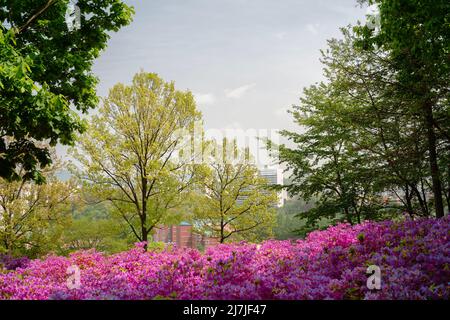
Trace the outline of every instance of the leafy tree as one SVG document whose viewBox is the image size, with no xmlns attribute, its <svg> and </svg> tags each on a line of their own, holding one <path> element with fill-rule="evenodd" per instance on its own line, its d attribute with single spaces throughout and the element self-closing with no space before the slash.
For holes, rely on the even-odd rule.
<svg viewBox="0 0 450 320">
<path fill-rule="evenodd" d="M 234 143 L 225 139 L 222 146 L 217 145 L 212 149 L 216 151 L 215 159 L 209 163 L 209 171 L 205 178 L 200 182 L 200 190 L 202 194 L 197 197 L 195 209 L 195 224 L 197 229 L 214 237 L 218 237 L 221 243 L 233 239 L 257 240 L 271 235 L 271 229 L 275 221 L 275 208 L 277 201 L 277 196 L 276 192 L 268 188 L 268 182 L 260 176 L 256 167 L 251 161 L 247 151 L 238 151 Z"/>
<path fill-rule="evenodd" d="M 84 215 L 73 219 L 70 225 L 66 227 L 63 233 L 63 253 L 66 253 L 79 250 L 95 249 L 97 251 L 112 253 L 124 251 L 130 248 L 132 244 L 123 227 L 114 217 L 104 218 L 95 218 L 89 215 Z"/>
<path fill-rule="evenodd" d="M 195 123 L 201 119 L 201 114 L 197 111 L 193 95 L 189 92 L 176 91 L 174 84 L 165 82 L 155 74 L 141 72 L 135 75 L 130 86 L 118 84 L 111 89 L 97 115 L 93 116 L 91 125 L 85 134 L 81 137 L 78 149 L 73 151 L 82 168 L 78 175 L 98 198 L 110 202 L 114 209 L 125 221 L 139 241 L 148 241 L 148 236 L 156 225 L 179 220 L 183 213 L 181 208 L 200 173 L 190 157 L 174 157 L 181 148 L 190 143 L 180 133 L 182 129 L 190 134 L 193 130 Z"/>
<path fill-rule="evenodd" d="M 51 163 L 51 156 L 48 148 L 36 143 L 40 141 L 49 141 L 51 146 L 61 143 L 65 145 L 72 145 L 75 139 L 75 133 L 83 131 L 84 126 L 74 109 L 84 112 L 96 106 L 98 101 L 95 88 L 98 81 L 91 71 L 93 61 L 106 46 L 110 31 L 118 31 L 121 27 L 130 23 L 133 10 L 118 0 L 79 0 L 77 4 L 81 13 L 81 25 L 80 30 L 69 31 L 65 20 L 65 16 L 69 0 L 0 0 L 0 7 L 0 176 L 7 180 L 32 179 L 39 183 L 45 181 L 40 169 Z"/>
<path fill-rule="evenodd" d="M 331 219 L 345 220 L 350 223 L 359 222 L 364 218 L 375 217 L 376 209 L 381 203 L 381 198 L 377 191 L 375 181 L 376 172 L 370 167 L 365 154 L 353 148 L 352 142 L 353 134 L 352 128 L 346 125 L 340 113 L 347 108 L 346 101 L 335 95 L 325 83 L 305 89 L 300 106 L 294 106 L 291 112 L 296 123 L 302 127 L 304 132 L 300 133 L 285 131 L 280 132 L 295 144 L 295 149 L 282 144 L 279 149 L 279 156 L 280 162 L 286 165 L 288 170 L 292 171 L 292 183 L 286 186 L 288 191 L 292 194 L 298 195 L 307 201 L 316 198 L 316 206 L 303 214 L 311 225 L 323 217 Z"/>
<path fill-rule="evenodd" d="M 292 112 L 295 120 L 303 130 L 299 133 L 283 131 L 283 135 L 293 141 L 297 148 L 281 147 L 280 159 L 293 171 L 293 182 L 287 186 L 289 191 L 306 199 L 313 197 L 319 198 L 315 208 L 299 215 L 302 219 L 308 217 L 308 226 L 324 218 L 359 222 L 363 219 L 392 218 L 404 211 L 411 215 L 430 216 L 433 199 L 428 196 L 432 185 L 432 177 L 429 165 L 429 144 L 424 134 L 427 130 L 421 113 L 416 111 L 416 102 L 399 89 L 398 71 L 390 54 L 382 47 L 374 47 L 368 50 L 359 46 L 360 39 L 348 28 L 344 28 L 342 40 L 330 39 L 328 49 L 322 52 L 326 82 L 306 88 L 300 106 L 295 106 Z M 442 172 L 439 177 L 445 183 L 448 164 L 448 144 L 444 133 L 437 134 L 439 162 Z M 440 129 L 446 127 L 440 122 Z M 401 202 L 396 204 L 395 197 Z"/>
<path fill-rule="evenodd" d="M 305 235 L 304 230 L 306 226 L 306 219 L 299 219 L 298 216 L 305 212 L 314 207 L 314 203 L 306 203 L 305 201 L 298 199 L 288 199 L 282 207 L 277 208 L 276 217 L 276 225 L 273 230 L 276 239 L 280 240 L 284 240 L 289 239 L 298 238 Z"/>
<path fill-rule="evenodd" d="M 427 198 L 429 178 L 429 170 L 427 164 L 427 145 L 423 135 L 425 129 L 418 115 L 408 112 L 411 107 L 409 99 L 405 99 L 403 94 L 398 94 L 397 85 L 395 78 L 396 72 L 392 67 L 390 56 L 380 48 L 367 51 L 355 46 L 355 37 L 349 29 L 343 29 L 344 39 L 339 41 L 334 39 L 329 41 L 329 49 L 323 53 L 322 61 L 325 66 L 325 75 L 329 81 L 327 85 L 330 91 L 341 99 L 345 99 L 346 108 L 341 108 L 337 114 L 342 120 L 342 124 L 352 131 L 352 147 L 367 155 L 366 162 L 377 173 L 376 182 L 378 189 L 394 194 L 403 204 L 406 211 L 411 215 L 419 214 L 426 215 L 430 214 L 429 202 Z"/>
<path fill-rule="evenodd" d="M 72 210 L 71 221 L 65 228 L 62 234 L 62 244 L 59 253 L 65 255 L 71 252 L 79 250 L 95 249 L 97 251 L 105 252 L 109 254 L 124 251 L 133 246 L 135 238 L 128 226 L 119 216 L 115 215 L 112 206 L 108 203 L 95 198 L 95 195 L 90 194 L 88 189 L 80 189 L 77 197 L 72 203 Z"/>
<path fill-rule="evenodd" d="M 450 26 L 449 22 L 450 2 L 446 0 L 427 1 L 415 0 L 408 1 L 400 0 L 364 0 L 358 2 L 378 5 L 380 16 L 380 27 L 378 31 L 366 26 L 356 28 L 360 36 L 360 47 L 370 51 L 378 46 L 389 54 L 395 74 L 397 92 L 408 104 L 407 112 L 419 116 L 424 129 L 423 135 L 427 144 L 428 159 L 434 197 L 435 210 L 438 217 L 442 217 L 444 213 L 441 170 L 439 166 L 440 135 L 445 137 L 445 147 L 449 148 L 450 126 L 449 97 L 450 93 L 448 82 L 450 75 Z M 450 159 L 446 158 L 446 162 L 450 164 Z"/>
<path fill-rule="evenodd" d="M 0 178 L 0 247 L 12 254 L 25 254 L 29 256 L 34 256 L 45 253 L 51 250 L 56 250 L 61 243 L 61 235 L 65 227 L 70 223 L 71 215 L 71 202 L 76 195 L 76 187 L 72 181 L 62 182 L 56 176 L 59 167 L 55 165 L 43 170 L 48 183 L 40 186 L 34 182 L 24 180 L 12 182 Z"/>
</svg>

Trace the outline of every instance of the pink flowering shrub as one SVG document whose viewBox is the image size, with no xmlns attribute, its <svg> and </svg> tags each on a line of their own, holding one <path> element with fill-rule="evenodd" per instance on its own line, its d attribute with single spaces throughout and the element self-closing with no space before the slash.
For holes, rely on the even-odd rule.
<svg viewBox="0 0 450 320">
<path fill-rule="evenodd" d="M 0 270 L 0 299 L 253 299 L 450 299 L 450 261 L 450 217 L 439 219 L 426 219 L 396 223 L 387 221 L 379 223 L 369 222 L 354 226 L 343 224 L 320 231 L 310 233 L 306 239 L 294 242 L 284 241 L 267 241 L 259 245 L 247 243 L 227 244 L 208 249 L 204 254 L 192 249 L 170 249 L 160 252 L 144 252 L 142 242 L 132 250 L 109 256 L 93 251 L 78 252 L 66 257 L 50 256 L 43 260 L 34 260 L 15 270 Z M 381 290 L 371 290 L 367 288 L 367 268 L 370 264 L 381 267 Z M 67 268 L 75 264 L 80 270 L 80 286 L 69 290 Z"/>
<path fill-rule="evenodd" d="M 0 268 L 3 268 L 9 270 L 14 270 L 20 267 L 24 267 L 28 264 L 30 260 L 26 257 L 13 257 L 12 255 L 6 254 L 0 254 Z"/>
</svg>

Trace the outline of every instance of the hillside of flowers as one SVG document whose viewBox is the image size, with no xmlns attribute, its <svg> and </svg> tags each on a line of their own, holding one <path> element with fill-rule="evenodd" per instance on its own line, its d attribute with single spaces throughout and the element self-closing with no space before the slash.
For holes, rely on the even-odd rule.
<svg viewBox="0 0 450 320">
<path fill-rule="evenodd" d="M 259 245 L 246 243 L 228 244 L 208 249 L 205 253 L 190 249 L 168 249 L 161 252 L 145 252 L 141 243 L 131 250 L 110 256 L 91 251 L 76 252 L 68 257 L 49 256 L 42 260 L 22 260 L 18 263 L 3 264 L 0 276 L 0 299 L 450 299 L 450 217 L 439 219 L 426 219 L 397 223 L 388 221 L 379 223 L 369 222 L 354 226 L 343 224 L 331 227 L 324 231 L 316 231 L 309 234 L 306 239 L 294 242 L 284 241 L 267 241 Z M 381 290 L 371 290 L 367 288 L 367 268 L 371 264 L 381 268 Z M 80 268 L 80 287 L 69 289 L 67 268 L 74 265 Z"/>
</svg>

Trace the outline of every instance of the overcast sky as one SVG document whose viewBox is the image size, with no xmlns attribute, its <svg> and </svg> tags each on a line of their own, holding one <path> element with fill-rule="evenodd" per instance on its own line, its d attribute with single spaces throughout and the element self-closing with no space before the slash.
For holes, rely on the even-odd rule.
<svg viewBox="0 0 450 320">
<path fill-rule="evenodd" d="M 118 82 L 129 82 L 135 73 L 141 70 L 157 73 L 166 80 L 174 80 L 178 89 L 189 89 L 196 95 L 198 107 L 203 113 L 206 128 L 221 128 L 264 129 L 295 128 L 286 110 L 297 102 L 303 87 L 308 86 L 322 79 L 322 67 L 319 61 L 320 49 L 326 48 L 326 40 L 340 35 L 339 28 L 363 19 L 367 10 L 358 6 L 355 0 L 130 0 L 125 2 L 135 7 L 136 12 L 133 23 L 113 34 L 107 48 L 95 63 L 94 72 L 100 79 L 98 90 L 99 96 L 105 96 L 109 88 Z"/>
<path fill-rule="evenodd" d="M 175 81 L 176 89 L 192 91 L 196 97 L 198 108 L 202 111 L 205 129 L 220 129 L 266 130 L 270 133 L 280 129 L 299 130 L 286 110 L 299 101 L 303 88 L 323 80 L 320 50 L 327 48 L 327 39 L 342 37 L 339 28 L 365 20 L 367 9 L 359 6 L 356 0 L 124 0 L 128 4 L 134 6 L 136 12 L 132 23 L 116 33 L 112 33 L 106 49 L 95 62 L 93 71 L 99 78 L 98 95 L 104 97 L 112 86 L 118 82 L 130 83 L 133 75 L 141 70 L 158 73 L 165 81 Z M 250 149 L 260 167 L 273 162 L 261 148 L 264 144 L 255 145 L 256 138 L 250 140 Z M 58 144 L 57 152 L 62 158 L 67 158 L 67 148 Z M 277 141 L 275 136 L 271 135 L 271 140 Z"/>
</svg>

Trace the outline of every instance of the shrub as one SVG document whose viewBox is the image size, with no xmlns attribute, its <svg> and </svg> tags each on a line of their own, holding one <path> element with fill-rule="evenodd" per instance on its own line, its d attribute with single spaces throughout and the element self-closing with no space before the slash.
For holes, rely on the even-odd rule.
<svg viewBox="0 0 450 320">
<path fill-rule="evenodd" d="M 134 249 L 109 256 L 92 251 L 80 251 L 67 257 L 49 256 L 42 260 L 32 260 L 26 265 L 0 275 L 0 299 L 449 299 L 450 263 L 450 217 L 439 219 L 427 219 L 399 222 L 368 222 L 354 226 L 343 224 L 331 227 L 326 230 L 312 232 L 303 240 L 291 241 L 266 241 L 259 245 L 245 242 L 221 245 L 208 249 L 203 254 L 196 250 L 175 248 L 145 251 L 141 242 Z M 370 264 L 381 267 L 381 290 L 369 290 L 366 285 L 368 276 L 365 271 Z M 66 284 L 67 277 L 66 270 L 70 265 L 77 265 L 81 273 L 81 286 L 77 289 L 69 289 Z"/>
</svg>

